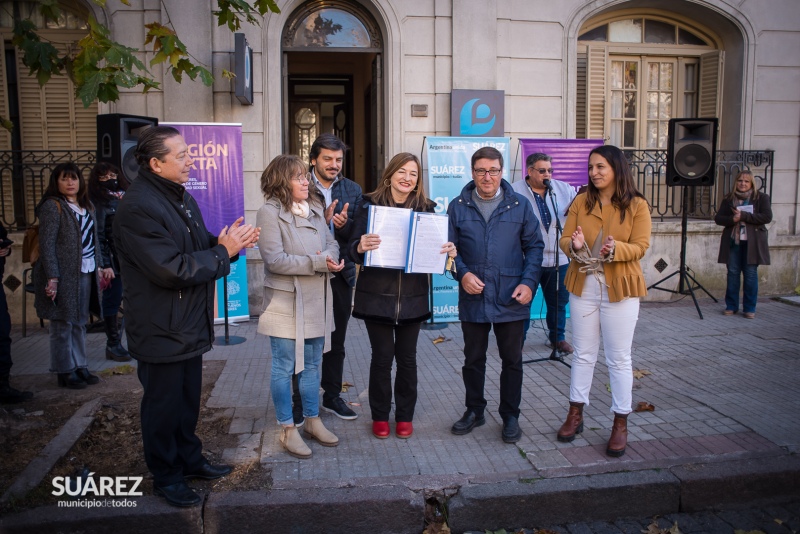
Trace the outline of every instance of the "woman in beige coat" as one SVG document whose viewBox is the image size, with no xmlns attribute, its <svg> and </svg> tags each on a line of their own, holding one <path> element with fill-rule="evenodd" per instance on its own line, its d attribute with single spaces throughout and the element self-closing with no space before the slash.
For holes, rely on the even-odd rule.
<svg viewBox="0 0 800 534">
<path fill-rule="evenodd" d="M 340 271 L 345 264 L 339 260 L 339 248 L 325 221 L 322 196 L 317 193 L 301 159 L 295 156 L 279 155 L 271 162 L 261 176 L 261 188 L 266 201 L 257 214 L 257 225 L 263 229 L 258 244 L 265 266 L 264 297 L 264 311 L 260 318 L 258 331 L 270 337 L 272 361 L 270 386 L 278 423 L 282 426 L 280 442 L 290 455 L 303 459 L 311 457 L 311 450 L 304 442 L 293 422 L 291 375 L 297 374 L 306 423 L 305 434 L 325 446 L 338 446 L 338 438 L 324 427 L 319 417 L 319 369 L 323 351 L 329 350 L 332 327 L 332 309 L 330 273 Z"/>
</svg>

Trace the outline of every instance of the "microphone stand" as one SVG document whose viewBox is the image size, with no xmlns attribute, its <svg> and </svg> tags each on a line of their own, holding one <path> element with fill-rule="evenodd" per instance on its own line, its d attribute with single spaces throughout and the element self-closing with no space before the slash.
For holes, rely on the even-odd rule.
<svg viewBox="0 0 800 534">
<path fill-rule="evenodd" d="M 557 196 L 549 180 L 544 180 L 547 190 L 551 197 L 551 204 L 554 210 L 554 221 L 556 225 L 556 232 L 554 244 L 555 270 L 555 300 L 554 319 L 557 337 L 559 314 L 558 298 L 559 292 L 559 241 L 563 231 L 560 221 L 558 207 Z M 552 345 L 551 353 L 549 357 L 529 360 L 524 360 L 522 364 L 532 363 L 546 361 L 556 361 L 561 363 L 571 369 L 571 365 L 564 361 L 564 357 L 557 351 L 557 339 Z"/>
</svg>

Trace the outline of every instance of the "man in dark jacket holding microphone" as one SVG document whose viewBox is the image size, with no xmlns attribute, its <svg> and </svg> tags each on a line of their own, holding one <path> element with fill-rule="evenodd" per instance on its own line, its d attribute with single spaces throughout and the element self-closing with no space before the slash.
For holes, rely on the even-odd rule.
<svg viewBox="0 0 800 534">
<path fill-rule="evenodd" d="M 202 378 L 202 354 L 210 350 L 214 339 L 213 324 L 214 281 L 229 273 L 231 260 L 244 248 L 255 246 L 260 232 L 250 225 L 241 225 L 241 218 L 215 236 L 208 232 L 197 204 L 183 186 L 188 180 L 193 161 L 187 152 L 187 145 L 177 129 L 157 125 L 141 135 L 135 154 L 140 167 L 139 174 L 120 203 L 113 225 L 113 232 L 121 266 L 129 352 L 138 362 L 138 376 L 144 390 L 141 405 L 141 421 L 145 460 L 152 474 L 155 494 L 164 497 L 170 505 L 185 507 L 199 504 L 202 500 L 184 481 L 188 478 L 214 479 L 229 474 L 231 466 L 211 465 L 202 454 L 202 443 L 195 433 L 199 413 Z"/>
<path fill-rule="evenodd" d="M 451 427 L 452 434 L 465 435 L 485 423 L 484 411 L 487 404 L 484 388 L 489 331 L 494 328 L 502 364 L 499 413 L 503 420 L 502 438 L 505 443 L 515 443 L 522 437 L 518 422 L 522 383 L 522 341 L 524 321 L 530 317 L 530 302 L 540 277 L 544 246 L 538 223 L 527 200 L 516 194 L 509 183 L 502 179 L 503 159 L 499 151 L 491 147 L 482 147 L 473 154 L 471 162 L 473 179 L 449 205 L 449 236 L 459 252 L 455 259 L 459 283 L 459 317 L 463 330 L 465 362 L 462 371 L 466 394 L 466 413 Z"/>
</svg>

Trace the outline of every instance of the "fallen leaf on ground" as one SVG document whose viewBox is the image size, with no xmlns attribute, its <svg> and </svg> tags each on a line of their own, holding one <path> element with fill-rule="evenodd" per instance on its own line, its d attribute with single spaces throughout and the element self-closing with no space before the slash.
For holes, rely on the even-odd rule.
<svg viewBox="0 0 800 534">
<path fill-rule="evenodd" d="M 436 344 L 441 343 L 446 341 L 450 341 L 452 339 L 448 338 L 447 338 L 443 335 L 441 335 L 431 341 L 433 342 L 431 343 Z"/>
<path fill-rule="evenodd" d="M 343 382 L 342 385 L 342 392 L 347 392 L 350 387 L 354 387 L 354 384 L 347 382 Z"/>
<path fill-rule="evenodd" d="M 652 374 L 650 371 L 646 370 L 635 369 L 634 368 L 633 373 L 634 378 L 639 379 Z"/>
<path fill-rule="evenodd" d="M 136 368 L 128 364 L 112 367 L 101 371 L 96 374 L 106 377 L 113 375 L 123 375 L 130 374 L 136 372 Z"/>
<path fill-rule="evenodd" d="M 606 386 L 608 392 L 611 392 L 611 387 L 609 383 L 607 383 Z"/>
<path fill-rule="evenodd" d="M 361 406 L 361 403 L 355 402 L 348 402 L 349 405 L 354 406 Z"/>
<path fill-rule="evenodd" d="M 655 411 L 655 406 L 645 401 L 642 401 L 638 402 L 636 408 L 633 410 L 636 412 Z"/>
</svg>

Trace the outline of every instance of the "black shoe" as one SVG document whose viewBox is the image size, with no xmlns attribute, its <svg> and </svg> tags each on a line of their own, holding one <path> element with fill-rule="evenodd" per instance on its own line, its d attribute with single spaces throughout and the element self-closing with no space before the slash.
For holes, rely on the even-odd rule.
<svg viewBox="0 0 800 534">
<path fill-rule="evenodd" d="M 171 485 L 161 487 L 154 485 L 154 494 L 158 496 L 164 497 L 168 504 L 178 507 L 191 507 L 200 504 L 202 500 L 200 496 L 191 489 L 185 482 L 182 481 Z"/>
<path fill-rule="evenodd" d="M 522 434 L 519 426 L 517 417 L 507 416 L 504 421 L 502 432 L 502 440 L 506 443 L 515 443 L 520 440 Z"/>
<path fill-rule="evenodd" d="M 323 403 L 322 406 L 324 410 L 332 413 L 341 419 L 350 420 L 355 420 L 358 416 L 353 410 L 348 407 L 344 400 L 337 396 L 333 401 L 327 401 L 323 399 Z"/>
<path fill-rule="evenodd" d="M 33 397 L 33 393 L 26 391 L 20 391 L 12 387 L 6 383 L 7 384 L 0 385 L 0 403 L 7 404 L 15 404 L 29 400 Z"/>
<path fill-rule="evenodd" d="M 78 378 L 84 382 L 89 385 L 94 385 L 100 382 L 100 380 L 97 376 L 90 373 L 87 368 L 77 368 L 75 372 Z"/>
<path fill-rule="evenodd" d="M 85 388 L 87 384 L 79 377 L 77 375 L 75 371 L 69 373 L 58 373 L 58 385 L 61 387 L 66 387 L 72 389 L 81 389 Z"/>
<path fill-rule="evenodd" d="M 469 433 L 476 427 L 484 425 L 486 421 L 483 415 L 478 416 L 474 411 L 467 410 L 461 418 L 451 427 L 451 433 L 457 435 L 464 435 Z"/>
<path fill-rule="evenodd" d="M 199 468 L 189 473 L 184 474 L 184 479 L 198 478 L 208 480 L 212 480 L 220 478 L 229 474 L 232 472 L 233 468 L 230 466 L 222 464 L 218 465 L 213 465 L 207 462 Z"/>
<path fill-rule="evenodd" d="M 129 353 L 119 342 L 116 346 L 111 346 L 107 345 L 105 353 L 106 359 L 115 361 L 120 362 L 126 362 L 131 361 L 131 357 Z"/>
</svg>

